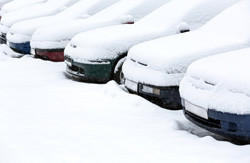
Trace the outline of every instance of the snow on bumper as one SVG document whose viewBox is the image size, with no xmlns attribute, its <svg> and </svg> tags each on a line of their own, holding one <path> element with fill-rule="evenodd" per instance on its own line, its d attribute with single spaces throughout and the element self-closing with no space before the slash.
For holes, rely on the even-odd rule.
<svg viewBox="0 0 250 163">
<path fill-rule="evenodd" d="M 5 26 L 7 25 L 0 24 L 0 29 L 1 33 L 5 33 L 5 34 L 9 32 L 10 28 L 11 27 Z"/>
<path fill-rule="evenodd" d="M 162 71 L 158 71 L 146 66 L 133 61 L 131 59 L 127 59 L 124 64 L 123 67 L 123 71 L 125 78 L 133 81 L 139 83 L 144 83 L 156 86 L 164 87 L 171 86 L 178 86 L 180 82 L 184 75 L 184 73 L 168 74 Z"/>
<path fill-rule="evenodd" d="M 182 98 L 193 104 L 208 110 L 213 110 L 226 113 L 235 114 L 239 115 L 250 114 L 250 97 L 242 93 L 238 92 L 234 92 L 223 88 L 223 84 L 215 84 L 209 83 L 201 79 L 195 79 L 187 75 L 186 75 L 181 82 L 180 87 L 180 92 L 181 98 Z"/>
<path fill-rule="evenodd" d="M 30 42 L 31 38 L 31 36 L 23 34 L 8 32 L 6 37 L 8 42 L 17 43 L 23 43 Z"/>
<path fill-rule="evenodd" d="M 163 107 L 170 109 L 181 109 L 181 101 L 179 93 L 179 89 L 178 85 L 180 81 L 184 74 L 167 74 L 163 72 L 161 72 L 148 68 L 144 65 L 141 65 L 134 62 L 130 60 L 126 60 L 124 64 L 126 64 L 123 66 L 123 70 L 125 77 L 125 87 L 139 95 L 144 97 L 154 103 Z"/>
<path fill-rule="evenodd" d="M 32 48 L 37 49 L 64 49 L 66 47 L 70 40 L 65 40 L 55 41 L 51 41 L 41 40 L 37 41 L 32 39 L 31 40 L 30 44 Z"/>
</svg>

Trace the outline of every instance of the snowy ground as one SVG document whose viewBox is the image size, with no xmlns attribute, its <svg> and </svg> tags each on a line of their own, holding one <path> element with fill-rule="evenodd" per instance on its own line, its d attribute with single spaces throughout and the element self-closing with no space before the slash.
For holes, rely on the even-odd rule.
<svg viewBox="0 0 250 163">
<path fill-rule="evenodd" d="M 138 163 L 183 162 L 250 162 L 250 145 L 236 145 L 224 140 L 220 137 L 197 127 L 185 119 L 181 111 L 170 111 L 159 107 L 147 101 L 140 97 L 126 93 L 123 88 L 112 81 L 104 85 L 80 83 L 65 78 L 64 73 L 65 67 L 64 63 L 54 63 L 37 59 L 27 56 L 20 58 L 9 58 L 0 53 L 0 163 L 83 163 L 102 162 L 129 163 L 134 162 Z"/>
</svg>

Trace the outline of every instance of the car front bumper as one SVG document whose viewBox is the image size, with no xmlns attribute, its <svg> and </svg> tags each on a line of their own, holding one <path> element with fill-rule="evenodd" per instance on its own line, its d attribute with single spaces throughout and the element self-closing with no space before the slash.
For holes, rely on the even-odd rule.
<svg viewBox="0 0 250 163">
<path fill-rule="evenodd" d="M 179 91 L 179 87 L 177 86 L 168 86 L 164 87 L 160 86 L 155 86 L 138 82 L 138 83 L 128 79 L 125 79 L 125 87 L 131 92 L 139 95 L 147 99 L 152 102 L 161 106 L 165 108 L 172 109 L 181 109 L 181 101 Z"/>
<path fill-rule="evenodd" d="M 217 134 L 227 137 L 237 139 L 237 140 L 250 141 L 250 114 L 240 115 L 230 113 L 226 113 L 209 109 L 207 111 L 207 117 L 204 117 L 204 108 L 195 105 L 184 100 L 183 101 L 183 109 L 185 117 L 192 122 L 200 127 Z M 197 108 L 199 108 L 202 110 L 198 111 L 197 112 Z M 203 112 L 202 114 L 201 116 L 201 112 Z M 189 105 L 186 104 L 189 103 Z"/>
<path fill-rule="evenodd" d="M 64 60 L 64 49 L 36 49 L 32 48 L 31 50 L 34 54 L 36 58 L 40 58 L 45 60 L 49 60 L 55 62 L 63 62 Z"/>
<path fill-rule="evenodd" d="M 8 46 L 14 51 L 18 53 L 25 54 L 30 54 L 30 42 L 22 43 L 17 43 L 7 42 Z"/>
<path fill-rule="evenodd" d="M 97 62 L 93 63 L 89 62 L 90 63 L 84 63 L 76 62 L 69 58 L 70 57 L 65 57 L 65 62 L 67 65 L 66 70 L 67 76 L 68 76 L 74 79 L 87 82 L 104 83 L 108 82 L 111 78 L 111 76 L 115 62 L 114 60 L 107 61 L 103 62 Z"/>
</svg>

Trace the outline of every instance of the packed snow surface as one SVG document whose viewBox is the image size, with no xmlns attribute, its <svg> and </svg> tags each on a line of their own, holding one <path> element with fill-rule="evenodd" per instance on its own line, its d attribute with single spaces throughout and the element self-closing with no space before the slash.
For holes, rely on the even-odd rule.
<svg viewBox="0 0 250 163">
<path fill-rule="evenodd" d="M 10 32 L 7 35 L 7 40 L 14 43 L 20 43 L 29 42 L 31 38 L 31 36 L 35 31 L 37 29 L 40 27 L 47 25 L 54 24 L 58 26 L 58 24 L 68 22 L 76 18 L 81 18 L 85 17 L 86 18 L 97 13 L 98 12 L 120 0 L 80 0 L 80 1 L 74 4 L 68 8 L 57 14 L 53 16 L 42 17 L 31 19 L 30 19 L 16 23 L 10 28 Z"/>
<path fill-rule="evenodd" d="M 120 55 L 125 53 L 133 46 L 139 43 L 160 37 L 171 35 L 179 33 L 178 29 L 182 26 L 184 22 L 189 25 L 190 30 L 195 30 L 202 26 L 209 20 L 222 11 L 222 10 L 236 2 L 238 0 L 226 1 L 216 1 L 216 3 L 212 0 L 173 0 L 157 9 L 133 25 L 127 26 L 114 26 L 90 31 L 79 34 L 75 36 L 65 50 L 65 54 L 69 56 L 74 60 L 79 62 L 83 62 L 86 60 L 94 60 L 111 59 L 115 58 Z"/>
<path fill-rule="evenodd" d="M 239 114 L 250 114 L 250 89 L 249 85 L 250 79 L 248 75 L 249 69 L 250 52 L 250 48 L 246 48 L 241 50 L 230 52 L 215 56 L 206 58 L 195 62 L 191 64 L 184 79 L 182 81 L 180 86 L 181 96 L 190 102 L 203 107 L 207 109 L 212 109 L 224 112 Z"/>
<path fill-rule="evenodd" d="M 65 25 L 65 23 L 61 24 L 47 26 L 40 28 L 33 34 L 31 42 L 31 46 L 34 48 L 44 49 L 48 49 L 65 48 L 69 41 L 73 37 L 79 33 L 84 32 L 89 30 L 103 27 L 132 22 L 136 22 L 157 8 L 171 0 L 153 0 L 155 1 L 149 0 L 121 0 L 121 1 L 109 7 L 87 19 L 84 20 L 80 19 L 74 20 Z M 98 39 L 100 38 L 95 38 Z"/>
<path fill-rule="evenodd" d="M 124 63 L 123 69 L 125 77 L 131 80 L 160 86 L 178 86 L 185 73 L 188 66 L 194 61 L 200 58 L 242 48 L 250 46 L 250 23 L 247 22 L 250 18 L 250 11 L 247 6 L 250 6 L 250 0 L 244 0 L 227 9 L 210 21 L 200 29 L 196 31 L 188 33 L 162 38 L 137 45 L 130 49 L 128 56 L 128 60 Z"/>
<path fill-rule="evenodd" d="M 129 94 L 123 90 L 123 87 L 118 85 L 112 81 L 103 85 L 91 84 L 75 82 L 64 77 L 64 73 L 65 67 L 64 63 L 54 63 L 33 58 L 28 56 L 18 59 L 14 59 L 0 54 L 0 100 L 0 163 L 53 163 L 57 162 L 70 163 L 98 163 L 102 162 L 113 163 L 137 163 L 142 162 L 146 163 L 187 162 L 197 163 L 224 162 L 235 162 L 248 163 L 250 159 L 249 153 L 250 149 L 250 145 L 235 145 L 217 136 L 194 125 L 184 118 L 182 111 L 170 111 L 159 107 L 151 103 L 140 97 Z"/>
<path fill-rule="evenodd" d="M 11 12 L 9 12 L 2 17 L 1 22 L 0 30 L 2 33 L 6 33 L 8 32 L 10 27 L 15 23 L 20 21 L 33 18 L 38 17 L 53 15 L 70 6 L 80 0 L 59 0 L 61 1 L 55 0 L 48 0 L 47 2 L 41 3 L 34 5 L 29 6 L 21 8 L 22 9 L 15 10 Z"/>
</svg>

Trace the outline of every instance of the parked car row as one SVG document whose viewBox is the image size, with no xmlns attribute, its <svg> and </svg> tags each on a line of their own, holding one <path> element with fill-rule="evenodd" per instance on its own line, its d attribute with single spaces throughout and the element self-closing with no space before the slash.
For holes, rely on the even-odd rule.
<svg viewBox="0 0 250 163">
<path fill-rule="evenodd" d="M 139 95 L 159 105 L 169 109 L 183 109 L 186 118 L 205 129 L 219 134 L 246 140 L 250 140 L 250 113 L 247 81 L 246 72 L 247 72 L 250 43 L 250 12 L 249 8 L 250 0 L 230 0 L 224 1 L 204 0 L 136 0 L 29 0 L 15 0 L 5 4 L 2 8 L 1 15 L 2 16 L 0 30 L 1 43 L 5 43 L 17 53 L 31 54 L 38 58 L 58 62 L 64 61 L 66 65 L 66 75 L 70 78 L 87 82 L 103 83 L 113 80 L 120 84 L 124 84 L 128 91 Z"/>
</svg>

